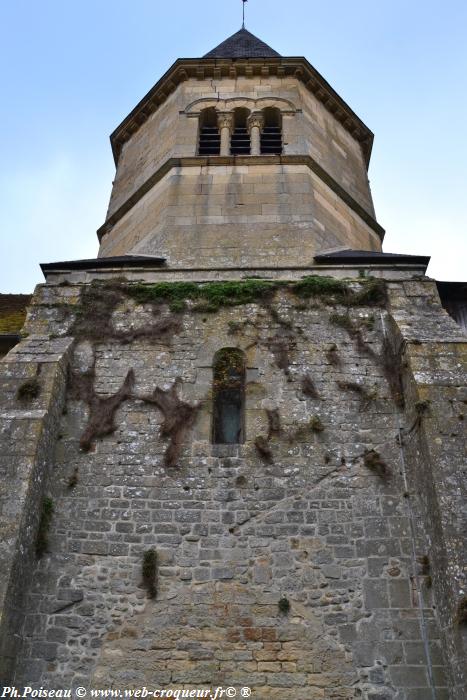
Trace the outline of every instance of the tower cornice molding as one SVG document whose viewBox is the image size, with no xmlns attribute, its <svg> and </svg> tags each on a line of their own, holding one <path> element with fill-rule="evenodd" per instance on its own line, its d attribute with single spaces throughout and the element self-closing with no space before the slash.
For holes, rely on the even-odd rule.
<svg viewBox="0 0 467 700">
<path fill-rule="evenodd" d="M 203 80 L 212 78 L 219 80 L 223 78 L 232 79 L 239 77 L 251 78 L 257 76 L 296 77 L 310 91 L 361 146 L 367 167 L 369 165 L 374 136 L 372 132 L 312 65 L 303 57 L 272 57 L 265 59 L 254 58 L 248 59 L 207 58 L 199 59 L 178 59 L 114 131 L 110 137 L 115 163 L 117 163 L 123 146 L 131 137 L 166 100 L 179 84 L 189 79 Z"/>
</svg>

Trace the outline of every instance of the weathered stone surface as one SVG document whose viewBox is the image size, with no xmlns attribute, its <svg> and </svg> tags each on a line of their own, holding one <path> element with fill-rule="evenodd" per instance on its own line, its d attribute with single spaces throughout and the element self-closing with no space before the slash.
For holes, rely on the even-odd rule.
<svg viewBox="0 0 467 700">
<path fill-rule="evenodd" d="M 165 345 L 139 340 L 127 345 L 110 340 L 96 343 L 96 387 L 103 396 L 114 393 L 131 367 L 135 370 L 135 393 L 141 395 L 181 378 L 181 396 L 202 405 L 191 433 L 185 437 L 178 469 L 164 467 L 165 440 L 158 432 L 163 419 L 157 409 L 134 398 L 123 402 L 116 415 L 117 432 L 96 441 L 93 452 L 80 452 L 79 441 L 87 422 L 83 404 L 69 396 L 55 438 L 49 442 L 47 465 L 55 464 L 48 490 L 56 504 L 47 555 L 34 566 L 26 604 L 23 645 L 17 661 L 17 683 L 66 687 L 73 682 L 91 686 L 196 685 L 252 685 L 257 697 L 310 697 L 354 698 L 358 688 L 364 697 L 415 698 L 431 691 L 422 627 L 430 640 L 432 675 L 441 698 L 446 684 L 442 646 L 449 633 L 443 608 L 434 616 L 416 558 L 430 554 L 435 597 L 447 570 L 438 561 L 441 544 L 423 507 L 424 494 L 410 484 L 417 478 L 417 459 L 409 446 L 414 415 L 412 394 L 417 379 L 406 369 L 406 411 L 397 410 L 379 359 L 384 333 L 398 337 L 403 299 L 410 309 L 414 302 L 400 282 L 390 289 L 396 310 L 350 309 L 350 317 L 361 326 L 363 344 L 329 320 L 339 310 L 324 303 L 300 303 L 281 291 L 275 302 L 278 312 L 293 328 L 288 372 L 278 368 L 268 340 L 281 326 L 259 304 L 223 309 L 214 314 L 186 311 L 182 316 L 182 330 Z M 246 443 L 238 446 L 212 446 L 210 423 L 210 363 L 217 349 L 234 345 L 243 349 L 255 380 L 246 387 Z M 446 344 L 445 370 L 456 383 L 463 346 L 461 334 L 440 307 L 430 313 Z M 272 438 L 273 464 L 263 464 L 252 445 L 257 434 L 267 434 L 267 407 L 279 410 L 282 432 Z M 152 546 L 158 553 L 157 597 L 150 601 L 142 584 L 142 556 Z M 17 356 L 56 356 L 55 342 L 44 338 L 19 344 Z M 377 448 L 391 468 L 387 482 L 364 467 L 364 450 Z M 375 398 L 366 406 L 337 383 L 349 378 L 376 387 Z M 116 310 L 115 323 L 145 323 L 144 308 L 137 306 Z M 437 414 L 443 421 L 451 395 L 448 384 L 448 400 L 438 393 L 431 401 L 430 420 Z M 314 379 L 320 398 L 306 398 L 300 386 L 304 371 Z M 318 413 L 325 429 L 317 434 L 296 431 Z M 329 343 L 337 343 L 342 364 L 335 366 L 325 356 Z M 449 670 L 453 697 L 462 687 L 460 667 Z M 42 324 L 41 294 L 39 289 L 31 329 Z M 83 371 L 83 346 L 77 344 L 71 364 Z M 289 614 L 281 614 L 277 603 L 285 594 L 291 605 Z M 464 437 L 449 433 L 451 455 L 456 453 L 455 441 Z M 430 484 L 425 492 L 440 496 L 439 484 Z M 78 480 L 70 489 L 68 480 L 77 468 Z M 12 368 L 10 355 L 3 367 L 7 375 Z M 400 451 L 400 425 L 407 440 Z M 232 335 L 232 324 L 248 322 Z M 32 441 L 40 441 L 40 431 L 31 434 Z M 438 457 L 427 455 L 434 469 Z M 407 499 L 404 470 L 410 485 Z M 451 531 L 445 523 L 445 542 Z M 424 318 L 423 334 L 430 334 Z M 453 655 L 460 653 L 450 640 Z"/>
</svg>

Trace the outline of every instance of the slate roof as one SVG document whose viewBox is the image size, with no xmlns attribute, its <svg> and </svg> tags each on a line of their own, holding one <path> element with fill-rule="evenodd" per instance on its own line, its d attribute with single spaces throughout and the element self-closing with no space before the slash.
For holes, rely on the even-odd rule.
<svg viewBox="0 0 467 700">
<path fill-rule="evenodd" d="M 47 272 L 60 271 L 64 271 L 111 268 L 120 267 L 152 267 L 150 266 L 160 267 L 165 265 L 165 258 L 149 256 L 129 255 L 124 256 L 104 257 L 100 258 L 48 263 L 41 264 L 40 266 L 45 276 Z"/>
<path fill-rule="evenodd" d="M 247 30 L 242 28 L 211 51 L 204 56 L 204 58 L 255 58 L 280 57 L 280 54 Z"/>
<path fill-rule="evenodd" d="M 353 250 L 348 249 L 334 252 L 319 254 L 314 257 L 317 264 L 367 264 L 392 265 L 408 265 L 412 264 L 429 266 L 430 256 L 423 256 L 387 253 L 371 251 Z"/>
</svg>

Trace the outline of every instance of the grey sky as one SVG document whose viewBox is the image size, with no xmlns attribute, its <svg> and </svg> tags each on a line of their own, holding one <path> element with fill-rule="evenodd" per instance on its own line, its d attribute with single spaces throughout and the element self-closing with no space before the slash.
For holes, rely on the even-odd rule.
<svg viewBox="0 0 467 700">
<path fill-rule="evenodd" d="M 0 55 L 2 70 L 0 192 L 0 292 L 29 292 L 42 278 L 38 263 L 97 255 L 96 229 L 103 223 L 114 172 L 108 135 L 177 57 L 201 56 L 241 26 L 242 0 L 179 0 L 175 2 L 104 0 L 59 1 L 3 0 L 0 33 Z M 413 2 L 394 0 L 318 3 L 307 0 L 248 0 L 246 26 L 283 55 L 305 55 L 376 134 L 370 176 L 378 220 L 386 229 L 385 251 L 433 255 L 428 273 L 439 280 L 467 279 L 467 140 L 465 134 L 467 55 L 467 3 L 460 0 Z"/>
</svg>

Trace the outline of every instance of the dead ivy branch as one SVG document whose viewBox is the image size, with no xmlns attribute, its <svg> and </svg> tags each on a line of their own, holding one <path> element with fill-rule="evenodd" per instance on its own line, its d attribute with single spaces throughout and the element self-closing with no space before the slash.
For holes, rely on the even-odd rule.
<svg viewBox="0 0 467 700">
<path fill-rule="evenodd" d="M 127 285 L 114 282 L 112 283 L 93 283 L 82 292 L 81 303 L 76 312 L 76 316 L 71 333 L 77 340 L 88 340 L 92 342 L 104 342 L 108 340 L 112 340 L 123 343 L 130 343 L 139 339 L 146 339 L 152 342 L 168 343 L 174 334 L 179 333 L 182 327 L 181 320 L 177 315 L 160 316 L 160 305 L 152 304 L 152 312 L 157 319 L 154 323 L 150 323 L 137 328 L 124 331 L 116 329 L 113 323 L 112 316 L 116 309 L 127 297 Z"/>
<path fill-rule="evenodd" d="M 273 464 L 273 456 L 272 451 L 266 438 L 262 436 L 258 436 L 255 440 L 255 447 L 259 455 L 263 461 L 267 464 Z"/>
<path fill-rule="evenodd" d="M 320 397 L 319 393 L 317 389 L 311 376 L 307 373 L 302 379 L 301 384 L 302 393 L 306 396 L 313 399 L 319 399 Z"/>
<path fill-rule="evenodd" d="M 155 405 L 161 411 L 164 419 L 160 431 L 161 437 L 170 439 L 165 455 L 164 461 L 166 467 L 174 467 L 178 465 L 179 458 L 184 436 L 193 424 L 200 406 L 193 406 L 181 400 L 177 394 L 178 388 L 180 381 L 177 379 L 169 390 L 165 391 L 157 387 L 151 395 L 144 395 L 135 397 L 147 403 Z"/>
<path fill-rule="evenodd" d="M 268 420 L 268 440 L 275 436 L 279 436 L 282 432 L 281 427 L 281 423 L 279 411 L 278 409 L 266 409 L 267 416 Z"/>
<path fill-rule="evenodd" d="M 123 384 L 116 394 L 103 398 L 97 395 L 94 388 L 95 380 L 95 360 L 90 369 L 84 373 L 76 373 L 71 371 L 69 377 L 69 388 L 71 398 L 82 400 L 89 406 L 89 416 L 87 426 L 80 440 L 80 446 L 82 450 L 89 451 L 95 439 L 111 434 L 116 431 L 115 414 L 122 403 L 132 397 L 132 391 L 134 384 L 134 373 L 131 368 L 127 374 Z"/>
</svg>

